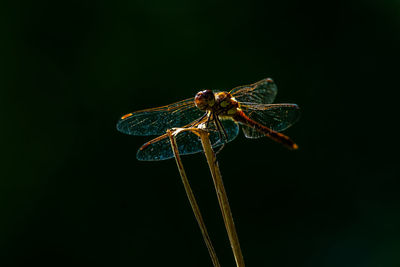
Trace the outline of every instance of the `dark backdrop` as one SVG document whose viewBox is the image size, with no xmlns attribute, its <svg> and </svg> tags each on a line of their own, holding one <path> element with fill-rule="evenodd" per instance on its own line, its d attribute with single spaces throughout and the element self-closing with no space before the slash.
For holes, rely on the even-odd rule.
<svg viewBox="0 0 400 267">
<path fill-rule="evenodd" d="M 5 266 L 198 266 L 211 266 L 211 262 L 182 186 L 174 160 L 141 163 L 134 157 L 139 146 L 151 138 L 126 136 L 116 131 L 115 124 L 121 115 L 139 109 L 159 106 L 192 96 L 201 88 L 227 89 L 272 76 L 280 90 L 276 101 L 298 103 L 302 109 L 301 120 L 286 132 L 301 148 L 293 153 L 267 139 L 250 140 L 241 135 L 219 154 L 219 160 L 247 266 L 400 266 L 400 235 L 397 110 L 399 60 L 400 4 L 396 0 L 374 1 L 147 1 L 138 1 L 17 1 L 2 4 L 1 76 L 1 173 L 0 265 Z M 233 266 L 234 262 L 204 156 L 200 154 L 182 158 L 199 202 L 212 239 L 223 266 Z"/>
</svg>

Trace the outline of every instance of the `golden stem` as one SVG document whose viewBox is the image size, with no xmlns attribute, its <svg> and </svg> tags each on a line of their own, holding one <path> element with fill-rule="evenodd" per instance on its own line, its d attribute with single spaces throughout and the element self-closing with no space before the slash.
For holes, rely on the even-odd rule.
<svg viewBox="0 0 400 267">
<path fill-rule="evenodd" d="M 197 131 L 201 139 L 202 144 L 208 164 L 210 169 L 214 184 L 223 218 L 230 242 L 235 259 L 237 267 L 244 267 L 245 265 L 237 233 L 235 227 L 232 215 L 230 208 L 228 199 L 223 183 L 222 177 L 219 168 L 218 163 L 210 142 L 208 132 L 203 130 L 197 129 Z"/>
<path fill-rule="evenodd" d="M 220 265 L 215 251 L 212 245 L 211 240 L 209 236 L 199 208 L 191 188 L 184 169 L 179 153 L 178 147 L 177 147 L 175 135 L 180 132 L 178 131 L 172 133 L 169 129 L 167 132 L 170 139 L 171 145 L 180 175 L 186 192 L 188 198 L 195 216 L 201 231 L 203 238 L 205 242 L 211 258 L 214 266 L 216 267 L 220 267 Z"/>
</svg>

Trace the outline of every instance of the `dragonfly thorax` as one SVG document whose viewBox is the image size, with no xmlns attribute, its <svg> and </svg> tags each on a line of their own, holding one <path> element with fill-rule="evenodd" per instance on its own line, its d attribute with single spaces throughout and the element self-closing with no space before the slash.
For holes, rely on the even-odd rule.
<svg viewBox="0 0 400 267">
<path fill-rule="evenodd" d="M 220 116 L 227 116 L 234 115 L 237 111 L 239 107 L 239 103 L 234 99 L 230 93 L 226 92 L 219 92 L 215 94 L 215 103 L 213 107 L 213 112 Z"/>
</svg>

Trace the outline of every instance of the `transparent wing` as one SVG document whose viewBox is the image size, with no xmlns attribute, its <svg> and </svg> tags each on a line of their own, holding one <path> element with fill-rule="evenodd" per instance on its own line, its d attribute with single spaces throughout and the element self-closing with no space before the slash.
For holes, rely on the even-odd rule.
<svg viewBox="0 0 400 267">
<path fill-rule="evenodd" d="M 190 98 L 165 106 L 143 110 L 127 114 L 121 117 L 117 124 L 117 128 L 120 132 L 131 135 L 145 136 L 150 135 L 157 135 L 164 134 L 166 130 L 175 127 L 181 127 L 201 117 L 205 111 L 201 111 L 195 106 L 193 98 Z"/>
<path fill-rule="evenodd" d="M 295 104 L 242 104 L 241 107 L 247 116 L 257 122 L 273 130 L 278 132 L 283 131 L 288 128 L 292 125 L 299 119 L 300 113 L 299 107 Z M 259 138 L 265 135 L 245 125 L 242 125 L 242 129 L 244 133 L 247 138 Z"/>
<path fill-rule="evenodd" d="M 147 161 L 156 161 L 169 159 L 174 157 L 171 147 L 170 141 L 168 135 L 164 134 L 150 141 L 142 146 L 138 151 L 136 156 L 138 160 Z M 194 134 L 189 131 L 185 131 L 178 134 L 176 138 L 178 148 L 180 155 L 185 155 L 197 153 L 203 151 L 202 147 L 201 142 L 198 136 Z M 232 141 L 238 135 L 239 131 L 238 124 L 231 120 L 221 120 L 227 134 L 228 138 L 227 142 Z M 218 147 L 222 145 L 219 134 L 215 127 L 214 123 L 210 123 L 209 127 L 210 133 L 210 141 L 213 147 Z"/>
<path fill-rule="evenodd" d="M 240 102 L 246 103 L 269 104 L 273 102 L 276 96 L 277 92 L 277 86 L 271 78 L 267 78 L 250 85 L 242 86 L 237 87 L 231 90 L 230 92 L 235 99 Z"/>
</svg>

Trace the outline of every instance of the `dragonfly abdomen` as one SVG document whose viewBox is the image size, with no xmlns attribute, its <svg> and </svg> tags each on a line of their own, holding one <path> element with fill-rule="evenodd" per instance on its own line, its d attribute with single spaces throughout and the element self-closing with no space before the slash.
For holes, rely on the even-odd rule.
<svg viewBox="0 0 400 267">
<path fill-rule="evenodd" d="M 275 141 L 280 143 L 290 149 L 294 150 L 298 148 L 297 144 L 293 141 L 287 136 L 281 133 L 275 131 L 253 120 L 246 115 L 243 111 L 239 109 L 232 117 L 234 120 L 240 123 L 250 127 L 254 129 Z"/>
</svg>

